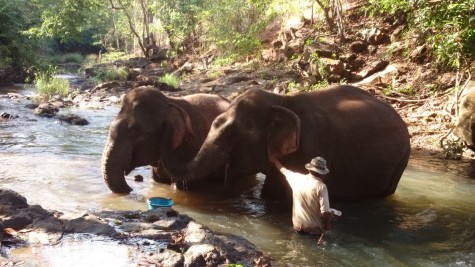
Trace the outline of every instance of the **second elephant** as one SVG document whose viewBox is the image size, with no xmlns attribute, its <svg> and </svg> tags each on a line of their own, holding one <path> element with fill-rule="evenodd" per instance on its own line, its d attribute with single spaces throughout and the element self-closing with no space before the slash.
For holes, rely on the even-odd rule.
<svg viewBox="0 0 475 267">
<path fill-rule="evenodd" d="M 364 90 L 349 85 L 343 85 L 308 93 L 299 93 L 292 95 L 280 95 L 261 90 L 248 90 L 233 101 L 228 110 L 216 118 L 208 135 L 196 157 L 185 164 L 180 164 L 168 157 L 164 157 L 165 166 L 174 176 L 190 180 L 200 179 L 218 166 L 226 164 L 226 179 L 233 179 L 261 172 L 267 175 L 262 192 L 264 197 L 290 198 L 290 189 L 284 178 L 268 160 L 270 154 L 279 158 L 286 167 L 292 170 L 305 173 L 304 165 L 313 157 L 320 156 L 326 158 L 331 171 L 327 176 L 326 182 L 331 199 L 357 199 L 383 197 L 393 194 L 408 163 L 410 152 L 410 141 L 407 127 L 397 112 L 388 104 L 376 98 Z"/>
<path fill-rule="evenodd" d="M 162 170 L 161 158 L 164 154 L 171 155 L 178 160 L 187 161 L 194 157 L 206 137 L 214 119 L 228 108 L 229 101 L 222 97 L 216 95 L 202 94 L 197 94 L 181 97 L 167 97 L 156 88 L 148 87 L 139 87 L 128 92 L 124 99 L 121 109 L 110 125 L 108 140 L 104 148 L 102 159 L 102 167 L 103 177 L 110 190 L 116 193 L 128 193 L 133 189 L 126 183 L 125 176 L 137 167 L 150 165 L 154 167 L 155 172 L 160 174 L 159 181 L 165 181 L 170 178 Z"/>
</svg>

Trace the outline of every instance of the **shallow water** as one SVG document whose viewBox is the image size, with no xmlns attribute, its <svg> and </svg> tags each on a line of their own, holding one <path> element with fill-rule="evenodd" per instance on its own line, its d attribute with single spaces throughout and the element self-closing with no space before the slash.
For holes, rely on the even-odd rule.
<svg viewBox="0 0 475 267">
<path fill-rule="evenodd" d="M 146 210 L 146 197 L 161 196 L 174 198 L 176 210 L 189 215 L 199 222 L 215 230 L 240 235 L 251 241 L 275 260 L 276 266 L 475 266 L 475 182 L 472 161 L 457 162 L 413 156 L 394 195 L 384 200 L 358 203 L 332 203 L 333 207 L 344 212 L 342 217 L 334 218 L 331 233 L 326 234 L 324 244 L 318 248 L 314 238 L 297 234 L 292 231 L 290 212 L 275 203 L 261 200 L 258 193 L 264 177 L 249 178 L 246 183 L 231 186 L 237 191 L 223 195 L 218 187 L 215 191 L 196 193 L 175 191 L 170 186 L 153 183 L 147 166 L 136 170 L 128 176 L 128 183 L 135 189 L 130 196 L 113 195 L 102 180 L 100 168 L 101 154 L 107 135 L 108 126 L 118 109 L 115 105 L 99 110 L 72 108 L 60 112 L 65 113 L 70 112 L 84 117 L 91 123 L 86 126 L 73 126 L 60 123 L 53 119 L 37 118 L 24 105 L 29 102 L 17 102 L 0 97 L 0 111 L 21 116 L 15 120 L 0 122 L 0 187 L 14 190 L 25 196 L 30 204 L 40 204 L 45 208 L 70 213 L 80 212 L 89 209 Z M 11 257 L 37 258 L 48 266 L 130 266 L 131 251 L 108 240 L 97 240 L 85 245 L 70 239 L 54 247 L 12 250 Z M 97 256 L 96 262 L 66 261 L 67 258 L 79 259 L 89 254 L 91 260 Z M 134 182 L 132 177 L 138 173 L 144 176 L 144 182 Z M 7 90 L 29 93 L 19 86 Z M 0 87 L 0 95 L 7 91 Z"/>
</svg>

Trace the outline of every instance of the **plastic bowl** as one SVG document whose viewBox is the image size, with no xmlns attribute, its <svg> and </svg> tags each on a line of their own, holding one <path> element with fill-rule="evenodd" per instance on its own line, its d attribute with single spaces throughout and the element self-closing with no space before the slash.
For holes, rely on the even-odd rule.
<svg viewBox="0 0 475 267">
<path fill-rule="evenodd" d="M 147 201 L 149 209 L 155 209 L 161 207 L 172 207 L 170 206 L 174 205 L 174 201 L 171 198 L 157 197 L 154 197 L 147 199 Z"/>
</svg>

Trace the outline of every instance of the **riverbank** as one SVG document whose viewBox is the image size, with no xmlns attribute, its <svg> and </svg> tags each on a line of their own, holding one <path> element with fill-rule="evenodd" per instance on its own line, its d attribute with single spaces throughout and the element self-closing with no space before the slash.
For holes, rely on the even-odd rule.
<svg viewBox="0 0 475 267">
<path fill-rule="evenodd" d="M 185 214 L 181 214 L 172 208 L 160 208 L 144 211 L 108 211 L 86 212 L 79 216 L 64 215 L 59 211 L 49 211 L 36 204 L 29 204 L 26 198 L 11 190 L 0 189 L 0 235 L 1 245 L 0 266 L 13 266 L 25 264 L 29 266 L 38 266 L 45 263 L 35 261 L 33 256 L 29 260 L 15 258 L 9 251 L 10 248 L 26 246 L 54 246 L 66 241 L 68 235 L 81 234 L 87 234 L 109 238 L 111 243 L 126 246 L 130 249 L 130 264 L 136 266 L 271 266 L 271 260 L 267 257 L 252 244 L 243 238 L 235 235 L 218 233 L 196 222 Z M 87 237 L 82 241 L 87 243 Z"/>
</svg>

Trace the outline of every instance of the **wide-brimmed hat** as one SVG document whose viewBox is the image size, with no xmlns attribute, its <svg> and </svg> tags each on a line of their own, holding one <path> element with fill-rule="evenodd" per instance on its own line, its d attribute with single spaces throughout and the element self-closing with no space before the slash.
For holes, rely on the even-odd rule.
<svg viewBox="0 0 475 267">
<path fill-rule="evenodd" d="M 310 162 L 305 165 L 305 168 L 311 171 L 313 171 L 322 175 L 324 175 L 330 172 L 326 165 L 326 161 L 324 158 L 320 157 L 314 157 Z"/>
</svg>

